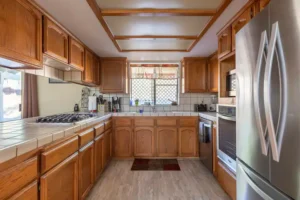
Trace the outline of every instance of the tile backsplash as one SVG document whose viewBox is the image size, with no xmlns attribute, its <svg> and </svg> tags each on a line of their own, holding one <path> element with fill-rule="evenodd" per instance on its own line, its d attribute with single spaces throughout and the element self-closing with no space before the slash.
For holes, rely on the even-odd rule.
<svg viewBox="0 0 300 200">
<path fill-rule="evenodd" d="M 196 94 L 192 93 L 188 93 L 184 94 L 180 94 L 179 97 L 179 105 L 175 106 L 169 105 L 159 105 L 155 106 L 157 112 L 187 111 L 188 112 L 194 111 L 194 104 L 201 104 L 202 102 L 205 104 L 210 104 L 212 103 L 212 99 L 214 96 L 217 97 L 217 94 L 210 94 L 202 93 Z M 103 94 L 104 99 L 108 100 L 106 101 L 111 101 L 112 97 L 121 97 L 121 110 L 124 112 L 136 112 L 142 109 L 146 112 L 152 112 L 152 110 L 151 106 L 145 105 L 141 105 L 137 107 L 135 106 L 130 106 L 130 95 L 128 94 Z M 97 96 L 101 94 L 98 89 L 99 88 L 91 88 L 91 95 L 96 94 Z"/>
</svg>

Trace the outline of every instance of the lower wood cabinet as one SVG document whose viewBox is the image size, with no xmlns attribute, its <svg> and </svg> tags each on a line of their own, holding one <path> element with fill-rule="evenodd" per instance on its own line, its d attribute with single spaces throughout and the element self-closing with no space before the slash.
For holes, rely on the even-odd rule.
<svg viewBox="0 0 300 200">
<path fill-rule="evenodd" d="M 132 146 L 132 131 L 130 127 L 119 127 L 115 129 L 114 134 L 114 156 L 117 157 L 132 157 L 133 153 Z"/>
<path fill-rule="evenodd" d="M 141 157 L 150 157 L 154 155 L 155 148 L 154 141 L 154 128 L 150 127 L 139 127 L 134 129 L 134 156 Z"/>
<path fill-rule="evenodd" d="M 104 134 L 101 135 L 95 139 L 94 148 L 94 168 L 95 180 L 97 180 L 100 176 L 102 172 L 104 167 L 103 160 L 103 156 L 104 150 L 103 152 L 104 144 Z"/>
<path fill-rule="evenodd" d="M 8 199 L 11 200 L 38 200 L 38 188 L 37 181 L 34 181 L 34 182 L 27 186 L 10 198 Z"/>
<path fill-rule="evenodd" d="M 179 128 L 179 156 L 184 157 L 195 157 L 197 154 L 197 147 L 196 142 L 197 138 L 196 134 L 196 130 L 197 129 L 188 127 L 189 128 Z"/>
<path fill-rule="evenodd" d="M 79 150 L 79 195 L 79 199 L 85 199 L 85 198 L 92 187 L 94 182 L 94 142 L 91 142 Z"/>
<path fill-rule="evenodd" d="M 219 183 L 224 190 L 231 198 L 231 199 L 236 200 L 236 180 L 235 176 L 231 173 L 221 161 L 218 161 L 217 170 L 217 179 Z"/>
<path fill-rule="evenodd" d="M 162 127 L 158 127 L 157 130 L 157 155 L 160 157 L 174 157 L 178 156 L 178 141 L 177 128 Z"/>
<path fill-rule="evenodd" d="M 107 165 L 110 159 L 110 130 L 109 130 L 105 132 L 103 138 L 104 136 L 103 141 L 103 168 Z"/>
<path fill-rule="evenodd" d="M 213 128 L 212 138 L 213 142 L 213 174 L 216 178 L 217 176 L 217 165 L 218 161 L 217 152 L 217 131 L 215 125 Z"/>
<path fill-rule="evenodd" d="M 40 200 L 56 200 L 60 199 L 77 200 L 78 198 L 78 153 L 76 153 L 71 156 L 62 162 L 46 173 L 40 178 Z"/>
</svg>

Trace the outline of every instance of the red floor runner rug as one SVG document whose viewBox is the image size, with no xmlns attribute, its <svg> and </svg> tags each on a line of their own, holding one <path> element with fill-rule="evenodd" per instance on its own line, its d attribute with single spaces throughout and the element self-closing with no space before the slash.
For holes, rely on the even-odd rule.
<svg viewBox="0 0 300 200">
<path fill-rule="evenodd" d="M 135 159 L 131 169 L 133 171 L 180 171 L 180 167 L 178 163 L 177 159 Z"/>
</svg>

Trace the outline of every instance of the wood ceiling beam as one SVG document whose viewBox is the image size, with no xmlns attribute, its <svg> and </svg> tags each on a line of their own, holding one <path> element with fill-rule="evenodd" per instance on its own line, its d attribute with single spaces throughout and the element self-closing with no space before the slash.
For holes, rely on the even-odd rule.
<svg viewBox="0 0 300 200">
<path fill-rule="evenodd" d="M 213 10 L 209 9 L 211 10 L 204 9 L 206 10 L 200 9 L 102 9 L 101 11 L 101 15 L 104 16 L 212 16 L 216 14 L 217 10 L 213 9 Z"/>
<path fill-rule="evenodd" d="M 197 36 L 191 36 L 177 35 L 173 36 L 169 35 L 135 35 L 137 36 L 131 35 L 125 35 L 121 36 L 114 36 L 114 39 L 117 40 L 122 40 L 139 39 L 174 39 L 191 40 L 196 40 L 197 38 Z"/>
</svg>

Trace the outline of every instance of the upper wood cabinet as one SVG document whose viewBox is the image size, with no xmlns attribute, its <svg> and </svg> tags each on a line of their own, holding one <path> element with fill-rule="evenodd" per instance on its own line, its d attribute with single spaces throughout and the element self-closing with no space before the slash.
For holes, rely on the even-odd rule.
<svg viewBox="0 0 300 200">
<path fill-rule="evenodd" d="M 69 57 L 68 50 L 69 52 L 68 44 L 69 46 L 68 39 L 68 34 L 60 27 L 55 23 L 48 18 L 44 16 L 43 31 L 44 29 L 43 45 L 43 49 L 44 53 L 64 63 L 68 63 L 68 55 Z"/>
<path fill-rule="evenodd" d="M 94 84 L 99 86 L 100 84 L 100 61 L 98 57 L 96 56 L 94 56 L 94 67 L 93 71 L 94 77 Z"/>
<path fill-rule="evenodd" d="M 94 144 L 95 143 L 91 142 L 84 147 L 79 150 L 79 195 L 79 199 L 85 199 L 85 198 L 92 187 L 94 182 Z"/>
<path fill-rule="evenodd" d="M 93 68 L 94 70 L 95 61 L 94 54 L 90 51 L 87 49 L 85 51 L 85 67 L 83 73 L 83 81 L 89 83 L 93 83 L 94 81 L 94 75 Z"/>
<path fill-rule="evenodd" d="M 71 156 L 49 171 L 40 178 L 40 200 L 52 200 L 63 199 L 78 200 L 78 153 L 76 153 Z M 63 193 L 62 191 L 63 188 Z"/>
<path fill-rule="evenodd" d="M 232 49 L 232 33 L 231 26 L 229 26 L 229 27 L 222 31 L 218 36 L 218 57 L 220 58 L 230 53 Z"/>
<path fill-rule="evenodd" d="M 218 92 L 219 82 L 219 71 L 218 56 L 219 55 L 215 54 L 209 59 L 208 64 L 208 91 L 211 92 Z"/>
<path fill-rule="evenodd" d="M 114 138 L 113 142 L 114 154 L 115 157 L 130 157 L 133 155 L 132 144 L 132 132 L 130 127 L 119 127 L 121 128 L 116 128 L 114 131 Z"/>
<path fill-rule="evenodd" d="M 161 127 L 157 128 L 157 155 L 160 157 L 174 157 L 178 156 L 178 141 L 177 128 L 176 128 Z"/>
<path fill-rule="evenodd" d="M 184 58 L 182 64 L 183 62 L 183 68 L 184 74 L 181 76 L 184 76 L 184 80 L 182 80 L 182 83 L 184 88 L 184 92 L 189 93 L 196 93 L 207 92 L 207 58 L 202 58 L 193 57 L 189 58 Z"/>
<path fill-rule="evenodd" d="M 154 147 L 155 149 L 154 142 L 154 128 L 148 127 L 139 127 L 134 129 L 134 156 L 143 157 L 150 157 L 154 155 Z"/>
<path fill-rule="evenodd" d="M 84 69 L 84 61 L 85 53 L 84 55 L 85 50 L 84 46 L 81 43 L 70 36 L 69 39 L 69 64 L 76 68 L 77 69 L 81 71 L 85 70 Z"/>
<path fill-rule="evenodd" d="M 197 148 L 196 141 L 197 143 L 196 129 L 194 128 L 179 128 L 179 156 L 184 157 L 195 157 L 197 154 Z"/>
<path fill-rule="evenodd" d="M 33 6 L 26 0 L 0 0 L 0 5 L 0 62 L 2 66 L 6 66 L 12 68 L 42 68 L 42 64 L 43 60 L 42 55 L 42 14 Z M 8 60 L 16 61 L 14 62 L 8 62 Z"/>
<path fill-rule="evenodd" d="M 101 70 L 100 74 L 101 78 L 101 92 L 104 93 L 127 93 L 128 91 L 128 83 L 127 62 L 127 58 L 101 58 Z"/>
</svg>

